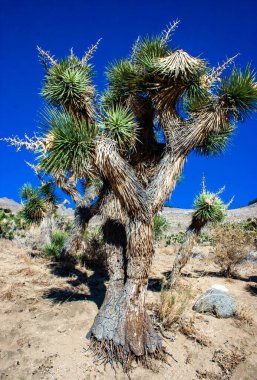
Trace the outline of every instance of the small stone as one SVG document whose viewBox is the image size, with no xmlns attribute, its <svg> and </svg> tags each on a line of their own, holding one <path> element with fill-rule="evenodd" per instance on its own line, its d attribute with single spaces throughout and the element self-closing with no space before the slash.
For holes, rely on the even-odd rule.
<svg viewBox="0 0 257 380">
<path fill-rule="evenodd" d="M 193 307 L 193 310 L 200 313 L 204 313 L 213 315 L 219 318 L 229 318 L 235 313 L 236 309 L 236 304 L 235 300 L 231 295 L 226 292 L 216 289 L 211 289 L 207 291 L 207 292 L 200 296 Z"/>
</svg>

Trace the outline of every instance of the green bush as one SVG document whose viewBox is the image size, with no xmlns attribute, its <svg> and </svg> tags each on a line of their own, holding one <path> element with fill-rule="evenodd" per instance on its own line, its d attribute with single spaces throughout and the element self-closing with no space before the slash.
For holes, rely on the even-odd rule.
<svg viewBox="0 0 257 380">
<path fill-rule="evenodd" d="M 44 246 L 43 251 L 46 256 L 50 258 L 58 261 L 60 258 L 61 252 L 64 246 L 65 241 L 67 237 L 67 235 L 65 232 L 57 230 L 53 233 L 50 244 Z"/>
<path fill-rule="evenodd" d="M 10 209 L 6 209 L 0 208 L 0 238 L 4 238 L 12 240 L 15 236 L 15 232 L 21 230 L 27 229 L 27 225 L 21 214 L 19 213 L 16 215 L 13 214 Z"/>
<path fill-rule="evenodd" d="M 175 244 L 182 244 L 184 240 L 185 234 L 184 232 L 180 232 L 176 234 L 174 233 L 166 237 L 166 246 L 172 245 Z"/>
<path fill-rule="evenodd" d="M 156 215 L 154 218 L 154 238 L 156 241 L 160 241 L 164 236 L 164 234 L 168 229 L 170 225 L 169 221 L 162 215 Z"/>
<path fill-rule="evenodd" d="M 201 232 L 199 236 L 198 235 L 197 243 L 202 244 L 207 243 L 211 245 L 213 245 L 214 242 L 213 241 L 212 237 L 208 234 L 204 232 Z"/>
</svg>

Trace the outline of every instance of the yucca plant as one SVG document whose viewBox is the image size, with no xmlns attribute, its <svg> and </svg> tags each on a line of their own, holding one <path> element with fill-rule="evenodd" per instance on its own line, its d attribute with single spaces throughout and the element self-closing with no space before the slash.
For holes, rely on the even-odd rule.
<svg viewBox="0 0 257 380">
<path fill-rule="evenodd" d="M 104 196 L 99 196 L 102 212 L 105 222 L 104 236 L 109 272 L 109 283 L 104 302 L 96 317 L 90 333 L 92 349 L 107 363 L 120 362 L 126 372 L 134 359 L 150 368 L 152 358 L 163 358 L 164 352 L 160 337 L 154 329 L 145 309 L 145 296 L 153 253 L 153 220 L 174 188 L 188 156 L 193 150 L 207 155 L 220 153 L 224 148 L 238 120 L 248 118 L 256 109 L 257 94 L 255 72 L 251 69 L 241 70 L 235 69 L 222 80 L 222 73 L 236 57 L 229 59 L 218 68 L 211 68 L 207 61 L 170 46 L 171 36 L 178 23 L 174 22 L 162 34 L 153 37 L 139 38 L 128 58 L 114 63 L 107 71 L 107 86 L 103 96 L 95 97 L 92 74 L 88 61 L 94 47 L 80 61 L 73 54 L 61 61 L 57 61 L 46 52 L 40 51 L 46 68 L 46 75 L 42 93 L 45 98 L 56 110 L 54 116 L 47 119 L 45 132 L 30 139 L 8 139 L 19 148 L 23 146 L 39 154 L 39 165 L 44 172 L 55 177 L 56 181 L 76 196 L 76 183 L 81 179 L 88 183 L 94 178 L 99 178 L 105 187 Z M 187 237 L 190 241 L 204 223 L 219 215 L 216 196 L 205 194 L 199 201 Z M 78 236 L 95 213 L 93 205 L 86 207 L 80 197 L 76 197 L 78 202 L 71 234 Z M 161 131 L 164 138 L 157 140 L 155 131 Z M 215 209 L 210 212 L 210 201 Z"/>
<path fill-rule="evenodd" d="M 224 190 L 224 188 L 220 189 L 217 193 L 213 193 L 206 190 L 205 183 L 205 179 L 203 176 L 202 185 L 202 189 L 199 195 L 195 198 L 193 206 L 194 210 L 192 217 L 192 220 L 186 232 L 181 246 L 175 258 L 173 266 L 171 271 L 164 282 L 164 288 L 167 289 L 173 288 L 183 268 L 187 263 L 191 257 L 192 253 L 192 249 L 201 233 L 202 229 L 208 224 L 216 224 L 220 223 L 225 219 L 226 211 L 232 200 L 227 205 L 223 203 L 219 196 Z"/>
<path fill-rule="evenodd" d="M 67 236 L 65 232 L 56 230 L 57 231 L 54 231 L 51 237 L 51 243 L 48 244 L 43 247 L 43 251 L 46 256 L 51 259 L 53 259 L 56 261 L 60 260 L 61 256 L 62 249 L 63 249 Z"/>
<path fill-rule="evenodd" d="M 123 107 L 119 105 L 115 105 L 117 106 L 105 108 L 103 117 L 100 123 L 100 127 L 105 136 L 117 142 L 118 146 L 122 149 L 133 146 L 136 142 L 137 128 L 137 124 L 134 117 L 133 113 L 127 107 Z"/>
<path fill-rule="evenodd" d="M 24 184 L 20 190 L 20 194 L 22 199 L 23 204 L 23 208 L 21 211 L 21 216 L 24 221 L 25 225 L 36 225 L 40 226 L 42 239 L 43 242 L 50 242 L 52 234 L 53 228 L 53 219 L 56 209 L 56 205 L 58 201 L 58 197 L 56 195 L 54 187 L 52 183 L 42 182 L 40 186 L 35 188 L 29 183 Z"/>
<path fill-rule="evenodd" d="M 41 93 L 45 99 L 54 105 L 61 106 L 75 114 L 82 111 L 86 112 L 89 118 L 93 116 L 92 98 L 95 91 L 91 81 L 92 71 L 92 67 L 86 63 L 84 64 L 72 54 L 65 59 L 55 63 L 47 70 L 42 91 Z"/>
</svg>

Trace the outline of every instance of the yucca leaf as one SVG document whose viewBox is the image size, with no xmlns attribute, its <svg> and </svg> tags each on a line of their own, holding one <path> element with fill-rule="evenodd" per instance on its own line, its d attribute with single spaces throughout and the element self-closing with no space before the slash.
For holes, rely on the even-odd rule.
<svg viewBox="0 0 257 380">
<path fill-rule="evenodd" d="M 193 223 L 197 225 L 203 226 L 208 223 L 217 223 L 223 221 L 226 215 L 226 211 L 227 207 L 218 196 L 217 194 L 206 191 L 202 191 L 196 198 L 194 202 L 194 208 L 195 210 L 193 214 Z"/>
<path fill-rule="evenodd" d="M 49 102 L 57 106 L 61 105 L 62 106 L 69 110 L 77 111 L 85 108 L 90 115 L 92 112 L 92 99 L 94 95 L 94 88 L 91 81 L 91 65 L 82 65 L 79 59 L 73 55 L 70 55 L 69 57 L 55 64 L 48 69 L 45 78 L 41 94 Z"/>
<path fill-rule="evenodd" d="M 65 111 L 49 108 L 45 110 L 43 124 L 47 128 L 48 126 L 48 131 L 45 135 L 46 140 L 49 140 L 46 154 L 42 154 L 40 161 L 40 168 L 47 173 L 55 175 L 59 173 L 63 173 L 70 172 L 77 178 L 84 175 L 90 159 L 94 144 L 94 139 L 97 133 L 97 129 L 95 125 L 77 118 Z"/>
<path fill-rule="evenodd" d="M 136 140 L 136 134 L 137 124 L 134 116 L 128 108 L 118 105 L 114 107 L 109 107 L 105 109 L 105 114 L 103 119 L 100 123 L 100 128 L 101 132 L 105 134 L 108 137 L 114 140 L 118 143 L 119 147 L 122 148 L 134 145 Z"/>
<path fill-rule="evenodd" d="M 222 79 L 220 88 L 218 93 L 221 98 L 227 105 L 229 109 L 231 114 L 234 118 L 238 120 L 242 120 L 250 116 L 252 112 L 257 111 L 257 90 L 256 75 L 255 71 L 251 69 L 250 65 L 247 65 L 246 69 L 243 71 L 235 67 L 230 75 Z"/>
</svg>

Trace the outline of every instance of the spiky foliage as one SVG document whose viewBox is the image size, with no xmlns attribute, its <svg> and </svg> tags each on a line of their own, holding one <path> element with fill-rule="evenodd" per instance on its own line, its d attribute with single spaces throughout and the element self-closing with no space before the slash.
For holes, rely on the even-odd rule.
<svg viewBox="0 0 257 380">
<path fill-rule="evenodd" d="M 21 187 L 20 191 L 20 195 L 22 200 L 25 201 L 29 200 L 32 196 L 36 194 L 36 191 L 30 183 L 26 183 Z"/>
<path fill-rule="evenodd" d="M 79 119 L 75 116 L 63 110 L 49 108 L 45 110 L 43 123 L 48 129 L 47 135 L 49 140 L 48 150 L 46 154 L 41 156 L 40 168 L 47 173 L 51 173 L 54 175 L 58 175 L 58 173 L 66 173 L 68 170 L 76 178 L 85 176 L 93 148 L 94 144 L 94 140 L 97 131 L 95 126 L 84 120 Z"/>
<path fill-rule="evenodd" d="M 223 78 L 221 84 L 219 92 L 219 96 L 224 100 L 229 108 L 232 115 L 238 120 L 242 120 L 249 116 L 252 112 L 257 110 L 257 94 L 256 75 L 255 71 L 251 69 L 250 65 L 247 65 L 246 69 L 243 71 L 235 67 L 234 68 L 230 76 Z"/>
<path fill-rule="evenodd" d="M 35 188 L 29 183 L 24 184 L 20 190 L 20 194 L 23 201 L 24 202 L 22 211 L 21 212 L 21 216 L 27 224 L 40 224 L 50 207 L 53 211 L 58 200 L 56 195 L 55 190 L 53 183 L 44 183 L 40 186 Z"/>
<path fill-rule="evenodd" d="M 104 95 L 103 99 L 103 103 L 107 105 L 114 105 L 123 101 L 129 94 L 133 93 L 135 94 L 143 85 L 142 78 L 140 78 L 138 71 L 136 67 L 133 63 L 128 60 L 121 60 L 115 62 L 107 69 L 106 73 L 109 86 L 108 91 Z"/>
<path fill-rule="evenodd" d="M 31 195 L 25 204 L 22 211 L 22 216 L 28 224 L 40 224 L 44 217 L 45 216 L 46 208 L 44 201 L 39 195 L 36 191 L 32 196 Z"/>
<path fill-rule="evenodd" d="M 67 235 L 65 232 L 57 230 L 58 231 L 53 232 L 51 239 L 51 243 L 43 247 L 43 251 L 46 256 L 50 258 L 55 260 L 59 260 L 61 255 L 61 252 L 64 246 Z"/>
<path fill-rule="evenodd" d="M 100 123 L 100 129 L 107 137 L 112 139 L 117 142 L 120 148 L 130 147 L 134 145 L 136 140 L 137 126 L 134 115 L 132 113 L 129 108 L 121 106 L 122 105 L 117 105 L 117 106 L 105 108 L 104 116 Z"/>
<path fill-rule="evenodd" d="M 57 106 L 62 106 L 71 111 L 76 112 L 85 108 L 90 116 L 92 113 L 92 107 L 91 100 L 94 95 L 94 89 L 91 82 L 91 66 L 82 64 L 78 58 L 72 54 L 65 59 L 51 66 L 47 71 L 44 82 L 42 91 L 41 93 L 46 100 Z"/>
<path fill-rule="evenodd" d="M 170 53 L 170 49 L 166 41 L 165 41 L 159 36 L 155 36 L 151 37 L 147 36 L 146 38 L 139 38 L 133 50 L 133 54 L 132 58 L 133 62 L 150 71 L 154 68 L 154 66 L 156 59 L 166 57 Z"/>
<path fill-rule="evenodd" d="M 196 198 L 194 202 L 194 206 L 193 223 L 200 226 L 203 226 L 208 223 L 215 223 L 222 222 L 226 215 L 226 211 L 227 207 L 219 197 L 217 193 L 212 193 L 204 189 Z"/>
<path fill-rule="evenodd" d="M 56 194 L 55 187 L 53 183 L 51 182 L 47 182 L 40 186 L 39 191 L 40 194 L 46 203 L 54 205 L 58 203 L 59 199 Z"/>
<path fill-rule="evenodd" d="M 223 153 L 228 145 L 229 142 L 235 128 L 236 127 L 228 126 L 227 127 L 216 133 L 211 133 L 205 140 L 203 144 L 199 146 L 195 149 L 196 153 L 200 155 L 211 156 L 216 156 Z"/>
</svg>

